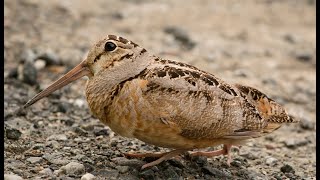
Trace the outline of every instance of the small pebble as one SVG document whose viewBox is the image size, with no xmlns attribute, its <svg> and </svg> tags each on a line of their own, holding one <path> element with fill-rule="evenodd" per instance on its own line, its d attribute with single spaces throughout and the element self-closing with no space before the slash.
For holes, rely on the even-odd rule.
<svg viewBox="0 0 320 180">
<path fill-rule="evenodd" d="M 95 176 L 94 175 L 90 173 L 88 173 L 84 174 L 81 178 L 81 180 L 94 180 L 95 178 Z"/>
<path fill-rule="evenodd" d="M 280 168 L 281 172 L 286 173 L 293 173 L 294 175 L 295 171 L 292 166 L 291 166 L 287 164 L 284 165 Z"/>
<path fill-rule="evenodd" d="M 313 53 L 310 51 L 306 50 L 298 52 L 295 53 L 295 58 L 300 61 L 305 62 L 310 62 L 308 61 L 312 60 L 313 56 Z"/>
<path fill-rule="evenodd" d="M 115 178 L 119 176 L 119 172 L 117 170 L 113 170 L 103 169 L 102 170 L 95 172 L 96 177 L 97 176 L 108 177 L 108 179 L 117 179 Z"/>
<path fill-rule="evenodd" d="M 44 169 L 40 171 L 39 170 L 39 174 L 50 175 L 53 173 L 51 169 L 50 168 L 46 168 Z"/>
<path fill-rule="evenodd" d="M 5 76 L 5 80 L 7 78 L 13 78 L 17 79 L 18 77 L 18 69 L 16 68 L 11 68 L 13 69 L 9 70 L 9 74 L 8 72 L 7 76 Z"/>
<path fill-rule="evenodd" d="M 53 172 L 54 175 L 59 176 L 63 174 L 64 174 L 64 170 L 60 169 L 56 170 Z M 64 166 L 63 165 L 63 167 L 64 167 Z"/>
<path fill-rule="evenodd" d="M 287 147 L 291 149 L 294 149 L 300 146 L 303 146 L 309 143 L 309 141 L 305 139 L 298 139 L 300 140 L 296 139 L 291 138 L 287 139 L 284 141 L 284 143 L 286 146 Z"/>
<path fill-rule="evenodd" d="M 22 133 L 17 129 L 7 126 L 5 130 L 6 137 L 9 139 L 16 140 L 18 140 L 20 137 Z"/>
<path fill-rule="evenodd" d="M 140 177 L 144 179 L 154 179 L 155 174 L 154 173 L 151 169 L 148 169 L 143 171 L 139 174 L 139 178 Z"/>
<path fill-rule="evenodd" d="M 315 123 L 309 120 L 305 119 L 301 119 L 300 126 L 302 129 L 307 130 L 314 130 L 315 127 Z"/>
<path fill-rule="evenodd" d="M 231 178 L 232 176 L 224 172 L 217 168 L 214 168 L 210 166 L 206 166 L 202 168 L 202 171 L 207 174 L 214 176 L 216 178 Z"/>
<path fill-rule="evenodd" d="M 248 72 L 246 70 L 242 69 L 237 69 L 234 71 L 234 75 L 240 77 L 248 77 Z"/>
<path fill-rule="evenodd" d="M 78 106 L 80 108 L 84 107 L 85 103 L 86 103 L 85 100 L 81 99 L 77 99 L 74 101 L 74 105 Z"/>
<path fill-rule="evenodd" d="M 32 50 L 30 49 L 23 49 L 23 52 L 22 50 L 20 58 L 21 62 L 34 62 L 34 61 L 37 57 L 36 53 Z"/>
<path fill-rule="evenodd" d="M 248 152 L 250 153 L 241 154 L 239 155 L 246 158 L 250 160 L 254 160 L 258 158 L 259 157 L 255 154 Z"/>
<path fill-rule="evenodd" d="M 41 143 L 37 143 L 33 145 L 31 149 L 35 150 L 40 149 L 44 149 L 45 147 L 45 145 Z"/>
<path fill-rule="evenodd" d="M 129 171 L 130 167 L 128 166 L 116 166 L 116 169 L 121 173 L 125 173 Z"/>
<path fill-rule="evenodd" d="M 66 165 L 61 167 L 60 170 L 64 171 L 67 175 L 80 175 L 84 173 L 85 172 L 85 168 L 84 165 L 76 162 L 71 162 Z"/>
<path fill-rule="evenodd" d="M 46 64 L 50 66 L 51 65 L 61 65 L 61 61 L 60 61 L 58 56 L 50 49 L 47 49 L 41 52 L 37 55 L 37 59 L 40 59 L 46 62 Z"/>
<path fill-rule="evenodd" d="M 109 134 L 110 134 L 108 129 L 100 127 L 96 127 L 96 125 L 93 130 L 94 135 L 98 136 L 102 136 L 100 135 L 105 136 L 109 136 Z"/>
<path fill-rule="evenodd" d="M 27 84 L 32 85 L 30 86 L 36 85 L 38 84 L 37 79 L 37 70 L 34 65 L 33 62 L 25 61 L 24 63 L 19 65 L 18 68 L 18 79 Z"/>
<path fill-rule="evenodd" d="M 276 165 L 275 164 L 279 161 L 275 158 L 273 157 L 267 157 L 265 163 L 270 166 Z"/>
<path fill-rule="evenodd" d="M 88 134 L 87 131 L 86 131 L 83 129 L 79 127 L 74 127 L 73 130 L 75 132 L 79 135 L 82 136 L 86 136 Z"/>
<path fill-rule="evenodd" d="M 205 165 L 206 163 L 207 165 L 207 158 L 204 156 L 196 156 L 193 158 L 195 162 L 201 166 Z"/>
<path fill-rule="evenodd" d="M 53 140 L 60 141 L 64 141 L 68 140 L 67 136 L 63 134 L 56 134 L 49 136 L 46 140 L 48 141 Z"/>
<path fill-rule="evenodd" d="M 70 161 L 64 158 L 62 154 L 63 153 L 47 153 L 43 155 L 42 158 L 46 159 L 48 161 L 52 164 L 61 165 L 65 165 L 69 163 Z"/>
<path fill-rule="evenodd" d="M 179 178 L 179 175 L 172 169 L 174 168 L 169 168 L 171 167 L 167 168 L 168 169 L 164 170 L 163 174 L 164 173 L 167 179 L 175 179 Z"/>
<path fill-rule="evenodd" d="M 292 43 L 293 44 L 297 42 L 297 37 L 292 35 L 293 34 L 285 34 L 283 37 L 285 41 L 289 42 L 287 43 Z"/>
<path fill-rule="evenodd" d="M 33 164 L 35 163 L 39 163 L 43 160 L 42 157 L 30 157 L 27 159 L 25 160 Z"/>
<path fill-rule="evenodd" d="M 23 178 L 17 175 L 11 174 L 4 174 L 4 180 L 23 180 Z"/>
<path fill-rule="evenodd" d="M 185 30 L 178 27 L 173 26 L 169 26 L 164 29 L 164 33 L 165 32 L 172 35 L 181 45 L 189 50 L 193 49 L 196 43 L 191 40 L 188 34 Z"/>
<path fill-rule="evenodd" d="M 46 144 L 47 147 L 51 147 L 55 149 L 61 148 L 60 147 L 60 143 L 59 142 L 54 140 L 49 140 L 51 141 L 47 141 Z"/>
<path fill-rule="evenodd" d="M 137 159 L 128 159 L 124 157 L 117 157 L 110 160 L 118 165 L 123 166 L 128 166 L 138 168 L 143 167 L 141 166 L 145 164 L 145 162 Z"/>
<path fill-rule="evenodd" d="M 236 160 L 233 160 L 230 164 L 235 167 L 241 167 L 242 164 L 241 161 L 234 159 Z"/>
<path fill-rule="evenodd" d="M 34 64 L 34 65 L 37 70 L 41 70 L 44 69 L 45 65 L 46 67 L 46 62 L 43 60 L 39 59 L 35 61 Z"/>
<path fill-rule="evenodd" d="M 181 162 L 183 161 L 175 159 L 171 159 L 167 161 L 173 166 L 180 168 L 185 168 L 185 165 Z M 199 164 L 203 163 L 202 164 L 202 165 L 207 163 L 206 158 L 205 161 L 204 161 L 200 163 L 196 162 Z"/>
<path fill-rule="evenodd" d="M 292 173 L 285 173 L 285 176 L 290 179 L 296 179 L 294 174 Z"/>
</svg>

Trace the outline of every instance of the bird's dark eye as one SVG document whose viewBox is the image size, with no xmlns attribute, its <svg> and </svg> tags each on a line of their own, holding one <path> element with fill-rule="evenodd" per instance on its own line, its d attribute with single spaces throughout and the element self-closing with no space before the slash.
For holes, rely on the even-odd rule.
<svg viewBox="0 0 320 180">
<path fill-rule="evenodd" d="M 113 51 L 116 47 L 116 45 L 112 42 L 107 42 L 105 45 L 105 51 Z"/>
</svg>

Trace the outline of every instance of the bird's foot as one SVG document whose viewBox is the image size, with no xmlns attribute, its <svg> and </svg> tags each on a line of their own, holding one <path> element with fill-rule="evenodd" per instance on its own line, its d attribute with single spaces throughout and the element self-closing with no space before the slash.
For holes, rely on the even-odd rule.
<svg viewBox="0 0 320 180">
<path fill-rule="evenodd" d="M 141 167 L 141 169 L 143 169 L 157 165 L 164 161 L 169 159 L 182 153 L 186 151 L 187 150 L 174 150 L 169 152 L 163 153 L 147 153 L 141 154 L 129 153 L 125 153 L 126 156 L 138 158 L 145 157 L 158 157 L 160 158 L 156 160 L 146 164 Z"/>
<path fill-rule="evenodd" d="M 231 147 L 232 148 L 238 149 L 236 150 L 239 151 L 241 146 L 237 146 L 233 145 L 224 144 L 223 149 L 219 150 L 204 152 L 206 151 L 198 151 L 190 153 L 191 156 L 203 156 L 210 157 L 222 155 L 227 155 L 228 157 L 227 161 L 227 165 L 230 167 L 231 166 L 232 158 L 230 151 L 231 151 Z"/>
</svg>

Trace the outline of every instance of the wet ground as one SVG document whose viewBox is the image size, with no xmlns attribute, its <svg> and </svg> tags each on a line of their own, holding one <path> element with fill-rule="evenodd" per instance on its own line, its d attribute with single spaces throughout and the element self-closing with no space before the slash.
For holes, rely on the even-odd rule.
<svg viewBox="0 0 320 180">
<path fill-rule="evenodd" d="M 4 44 L 5 80 L 4 88 L 5 158 L 5 174 L 8 179 L 92 179 L 272 179 L 315 179 L 316 169 L 316 134 L 315 123 L 316 87 L 315 83 L 316 43 L 315 1 L 309 0 L 294 1 L 290 0 L 276 1 L 271 0 L 223 1 L 173 1 L 121 0 L 71 1 L 9 0 L 4 3 L 4 22 L 5 40 Z M 240 83 L 258 88 L 275 100 L 286 107 L 289 113 L 300 119 L 301 123 L 285 125 L 270 135 L 252 140 L 234 154 L 235 159 L 230 168 L 226 164 L 226 157 L 205 158 L 201 157 L 192 158 L 187 155 L 161 163 L 155 167 L 141 171 L 139 167 L 152 159 L 127 159 L 121 154 L 129 151 L 144 152 L 167 151 L 137 140 L 120 137 L 90 115 L 84 92 L 85 79 L 80 80 L 56 92 L 23 111 L 18 110 L 29 99 L 82 60 L 93 43 L 108 34 L 116 34 L 127 38 L 146 48 L 150 52 L 163 58 L 186 62 L 212 73 L 230 83 Z"/>
</svg>

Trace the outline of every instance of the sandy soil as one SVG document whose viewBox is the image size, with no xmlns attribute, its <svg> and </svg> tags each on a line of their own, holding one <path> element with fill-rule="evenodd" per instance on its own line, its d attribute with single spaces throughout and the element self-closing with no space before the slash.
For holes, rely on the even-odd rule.
<svg viewBox="0 0 320 180">
<path fill-rule="evenodd" d="M 316 136 L 315 123 L 316 87 L 315 83 L 316 43 L 315 0 L 285 0 L 281 1 L 265 0 L 227 1 L 192 0 L 160 1 L 134 0 L 97 0 L 89 3 L 85 0 L 73 0 L 69 1 L 55 0 L 42 1 L 38 0 L 5 0 L 4 16 L 5 44 L 4 51 L 5 71 L 4 98 L 5 114 L 4 118 L 5 128 L 5 174 L 8 179 L 78 179 L 89 179 L 93 176 L 97 179 L 315 179 L 316 169 Z M 301 123 L 286 125 L 268 136 L 252 140 L 238 152 L 234 153 L 235 160 L 230 168 L 226 164 L 226 157 L 205 158 L 203 157 L 191 158 L 187 155 L 167 161 L 153 168 L 141 171 L 139 167 L 151 159 L 126 159 L 121 154 L 130 150 L 138 152 L 167 150 L 148 145 L 138 140 L 122 138 L 91 116 L 85 98 L 84 91 L 85 79 L 80 80 L 58 91 L 24 111 L 18 110 L 27 100 L 82 60 L 93 43 L 108 34 L 121 35 L 143 46 L 150 52 L 161 57 L 186 62 L 212 73 L 230 83 L 241 83 L 258 88 L 286 107 L 289 113 L 301 119 Z"/>
</svg>

